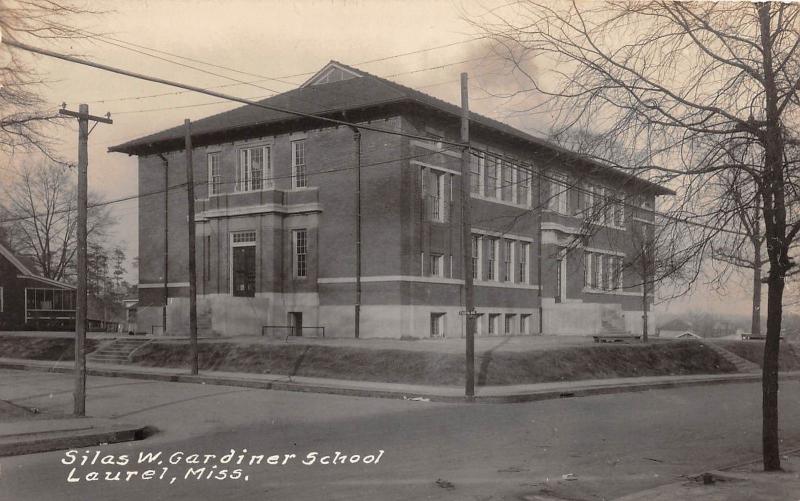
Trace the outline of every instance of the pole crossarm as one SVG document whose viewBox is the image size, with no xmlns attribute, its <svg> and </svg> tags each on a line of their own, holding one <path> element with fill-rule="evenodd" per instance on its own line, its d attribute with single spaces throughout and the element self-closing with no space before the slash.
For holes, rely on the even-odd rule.
<svg viewBox="0 0 800 501">
<path fill-rule="evenodd" d="M 59 109 L 59 114 L 72 117 L 79 119 L 86 119 L 90 121 L 100 122 L 107 124 L 113 124 L 113 120 L 109 117 L 105 117 L 86 114 L 85 115 L 78 112 L 73 111 L 65 109 Z"/>
</svg>

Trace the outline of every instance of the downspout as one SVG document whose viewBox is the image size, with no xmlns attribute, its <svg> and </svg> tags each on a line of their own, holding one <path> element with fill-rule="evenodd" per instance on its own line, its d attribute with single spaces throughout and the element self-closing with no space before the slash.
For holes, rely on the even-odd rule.
<svg viewBox="0 0 800 501">
<path fill-rule="evenodd" d="M 164 245 L 163 268 L 163 285 L 164 303 L 162 307 L 162 335 L 166 335 L 167 317 L 168 287 L 168 251 L 169 247 L 168 242 L 168 217 L 169 213 L 168 208 L 168 170 L 169 164 L 168 160 L 163 154 L 159 153 L 158 155 L 164 163 Z"/>
<path fill-rule="evenodd" d="M 543 318 L 543 293 L 544 281 L 542 275 L 543 232 L 542 225 L 542 178 L 541 169 L 537 169 L 537 174 L 538 180 L 537 184 L 538 198 L 537 202 L 538 222 L 538 240 L 537 263 L 538 285 L 539 307 L 539 335 L 543 335 L 543 327 L 544 323 Z"/>
</svg>

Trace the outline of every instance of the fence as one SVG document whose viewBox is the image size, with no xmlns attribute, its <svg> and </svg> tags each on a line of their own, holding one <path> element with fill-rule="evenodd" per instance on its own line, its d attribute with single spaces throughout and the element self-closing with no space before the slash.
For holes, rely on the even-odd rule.
<svg viewBox="0 0 800 501">
<path fill-rule="evenodd" d="M 301 337 L 324 338 L 325 328 L 316 326 L 314 327 L 310 327 L 282 326 L 268 325 L 266 326 L 262 326 L 261 333 L 262 336 L 287 339 L 292 336 Z"/>
</svg>

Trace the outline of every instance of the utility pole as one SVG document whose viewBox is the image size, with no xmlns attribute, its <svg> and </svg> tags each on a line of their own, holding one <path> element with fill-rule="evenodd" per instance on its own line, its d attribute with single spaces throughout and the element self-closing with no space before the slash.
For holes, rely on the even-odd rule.
<svg viewBox="0 0 800 501">
<path fill-rule="evenodd" d="M 462 231 L 465 293 L 466 336 L 466 359 L 465 398 L 472 401 L 475 395 L 474 380 L 474 343 L 476 314 L 475 309 L 472 255 L 471 214 L 470 184 L 471 180 L 470 163 L 469 132 L 468 73 L 461 73 L 461 102 L 462 106 L 460 139 L 464 145 L 461 158 Z"/>
<path fill-rule="evenodd" d="M 185 119 L 185 136 L 186 166 L 188 225 L 189 269 L 190 307 L 189 315 L 190 325 L 190 340 L 191 374 L 196 376 L 199 370 L 197 338 L 196 277 L 195 221 L 194 189 L 193 174 L 193 161 L 191 131 L 191 123 L 189 119 Z"/>
<path fill-rule="evenodd" d="M 360 339 L 360 320 L 361 298 L 362 289 L 361 284 L 362 267 L 361 248 L 362 241 L 361 232 L 362 221 L 361 220 L 361 133 L 359 129 L 355 127 L 351 127 L 354 132 L 355 151 L 356 163 L 356 271 L 356 293 L 354 309 L 354 338 Z"/>
<path fill-rule="evenodd" d="M 77 416 L 85 416 L 86 384 L 86 359 L 85 346 L 87 319 L 87 239 L 88 185 L 88 138 L 95 125 L 100 122 L 109 124 L 113 123 L 109 114 L 105 117 L 100 117 L 89 115 L 88 104 L 80 104 L 78 112 L 66 110 L 66 104 L 62 104 L 62 108 L 58 113 L 78 119 L 79 128 L 78 143 L 78 184 L 77 257 L 77 280 L 75 330 L 75 376 L 74 409 L 73 413 Z M 87 127 L 90 120 L 96 123 L 91 130 Z"/>
</svg>

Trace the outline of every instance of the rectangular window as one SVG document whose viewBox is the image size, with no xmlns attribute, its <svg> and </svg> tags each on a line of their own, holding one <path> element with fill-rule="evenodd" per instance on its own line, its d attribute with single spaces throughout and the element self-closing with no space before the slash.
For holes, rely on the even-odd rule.
<svg viewBox="0 0 800 501">
<path fill-rule="evenodd" d="M 604 256 L 598 253 L 595 260 L 595 279 L 594 288 L 601 289 L 603 285 L 604 279 Z"/>
<path fill-rule="evenodd" d="M 489 246 L 488 250 L 487 263 L 487 269 L 486 280 L 497 280 L 497 267 L 498 239 L 488 239 Z"/>
<path fill-rule="evenodd" d="M 294 266 L 293 264 L 294 276 L 297 278 L 303 278 L 307 276 L 307 229 L 297 229 L 293 231 L 293 244 Z"/>
<path fill-rule="evenodd" d="M 256 231 L 245 231 L 241 232 L 232 233 L 231 238 L 231 286 L 233 296 L 242 297 L 255 297 L 256 275 L 256 261 L 255 257 L 256 239 Z"/>
<path fill-rule="evenodd" d="M 596 186 L 592 183 L 586 183 L 584 186 L 583 202 L 584 216 L 589 218 L 593 215 L 594 211 L 595 201 L 595 195 L 594 197 Z"/>
<path fill-rule="evenodd" d="M 602 224 L 608 224 L 610 220 L 609 217 L 610 207 L 611 201 L 609 197 L 609 191 L 604 187 L 598 187 L 596 192 L 598 195 L 599 199 L 598 203 L 599 209 L 597 217 L 598 222 Z"/>
<path fill-rule="evenodd" d="M 446 193 L 445 188 L 445 173 L 436 170 L 423 168 L 421 171 L 421 189 L 426 220 L 437 222 L 447 222 L 448 218 L 447 206 L 445 197 Z"/>
<path fill-rule="evenodd" d="M 605 261 L 606 268 L 604 271 L 604 281 L 602 285 L 604 290 L 612 290 L 614 282 L 614 276 L 613 276 L 615 264 L 615 256 L 606 256 Z"/>
<path fill-rule="evenodd" d="M 561 303 L 563 299 L 563 289 L 564 285 L 562 275 L 562 271 L 564 260 L 559 258 L 556 262 L 556 279 L 555 283 L 556 287 L 555 303 Z"/>
<path fill-rule="evenodd" d="M 208 177 L 208 192 L 209 196 L 220 194 L 221 184 L 221 175 L 220 152 L 209 153 L 207 157 Z"/>
<path fill-rule="evenodd" d="M 482 335 L 485 333 L 484 330 L 484 319 L 485 315 L 483 314 L 477 314 L 474 321 L 475 321 L 475 331 L 476 335 Z"/>
<path fill-rule="evenodd" d="M 237 174 L 236 186 L 236 190 L 240 192 L 257 191 L 272 187 L 272 177 L 270 157 L 270 147 L 264 146 L 260 147 L 245 148 L 240 150 L 240 162 Z"/>
<path fill-rule="evenodd" d="M 256 239 L 256 235 L 255 231 L 245 231 L 243 232 L 239 232 L 233 233 L 233 240 L 232 240 L 234 244 L 241 243 L 255 243 Z"/>
<path fill-rule="evenodd" d="M 609 275 L 610 275 L 608 287 L 609 290 L 617 290 L 617 286 L 619 283 L 619 262 L 620 260 L 618 256 L 613 256 L 608 260 L 611 262 L 609 268 L 610 266 Z"/>
<path fill-rule="evenodd" d="M 552 211 L 564 214 L 568 214 L 568 187 L 566 174 L 560 173 L 551 173 L 550 188 L 549 197 L 547 201 L 547 208 Z"/>
<path fill-rule="evenodd" d="M 481 259 L 482 255 L 481 250 L 481 237 L 476 235 L 472 235 L 472 272 L 474 280 L 480 280 L 482 275 L 481 272 Z"/>
<path fill-rule="evenodd" d="M 431 199 L 431 221 L 442 222 L 445 222 L 444 211 L 444 183 L 445 177 L 443 173 L 432 171 L 433 177 Z"/>
<path fill-rule="evenodd" d="M 444 258 L 443 255 L 435 254 L 431 254 L 430 269 L 430 275 L 435 276 L 442 277 L 444 272 L 443 267 L 444 269 L 443 262 Z"/>
<path fill-rule="evenodd" d="M 502 176 L 501 195 L 502 200 L 510 202 L 513 200 L 513 194 L 514 190 L 512 165 L 507 161 L 503 161 L 501 171 Z"/>
<path fill-rule="evenodd" d="M 0 287 L 0 312 L 4 312 L 4 288 L 2 287 Z"/>
<path fill-rule="evenodd" d="M 592 275 L 592 253 L 588 251 L 584 253 L 584 287 L 588 288 L 592 287 L 591 281 Z"/>
<path fill-rule="evenodd" d="M 444 337 L 444 327 L 445 313 L 431 313 L 431 317 L 430 334 L 431 337 Z"/>
<path fill-rule="evenodd" d="M 529 198 L 531 177 L 529 172 L 523 169 L 519 169 L 517 172 L 517 203 L 522 205 L 529 206 L 530 204 Z"/>
<path fill-rule="evenodd" d="M 504 329 L 504 333 L 507 335 L 514 334 L 515 320 L 516 315 L 512 314 L 506 314 L 505 317 Z"/>
<path fill-rule="evenodd" d="M 484 159 L 483 154 L 476 155 L 472 154 L 471 157 L 470 167 L 471 181 L 470 189 L 472 194 L 481 194 L 483 191 Z"/>
<path fill-rule="evenodd" d="M 307 182 L 305 158 L 305 140 L 292 141 L 292 170 L 293 188 L 300 188 L 307 187 Z"/>
<path fill-rule="evenodd" d="M 530 314 L 521 314 L 520 317 L 519 334 L 529 334 L 530 322 Z"/>
<path fill-rule="evenodd" d="M 519 244 L 518 261 L 519 265 L 518 276 L 518 282 L 525 284 L 529 283 L 529 277 L 530 277 L 528 256 L 529 252 L 530 244 L 521 242 Z"/>
<path fill-rule="evenodd" d="M 489 314 L 488 319 L 488 335 L 498 335 L 499 322 L 500 314 Z"/>
<path fill-rule="evenodd" d="M 490 155 L 486 161 L 486 172 L 487 180 L 485 188 L 485 196 L 491 198 L 496 198 L 498 195 L 498 186 L 499 182 L 498 171 L 498 160 Z"/>
<path fill-rule="evenodd" d="M 615 209 L 614 216 L 614 226 L 622 228 L 625 224 L 625 206 L 624 197 L 620 194 L 614 205 Z"/>
<path fill-rule="evenodd" d="M 513 241 L 507 240 L 505 241 L 504 258 L 504 273 L 503 280 L 509 282 L 514 282 L 513 267 Z"/>
</svg>

